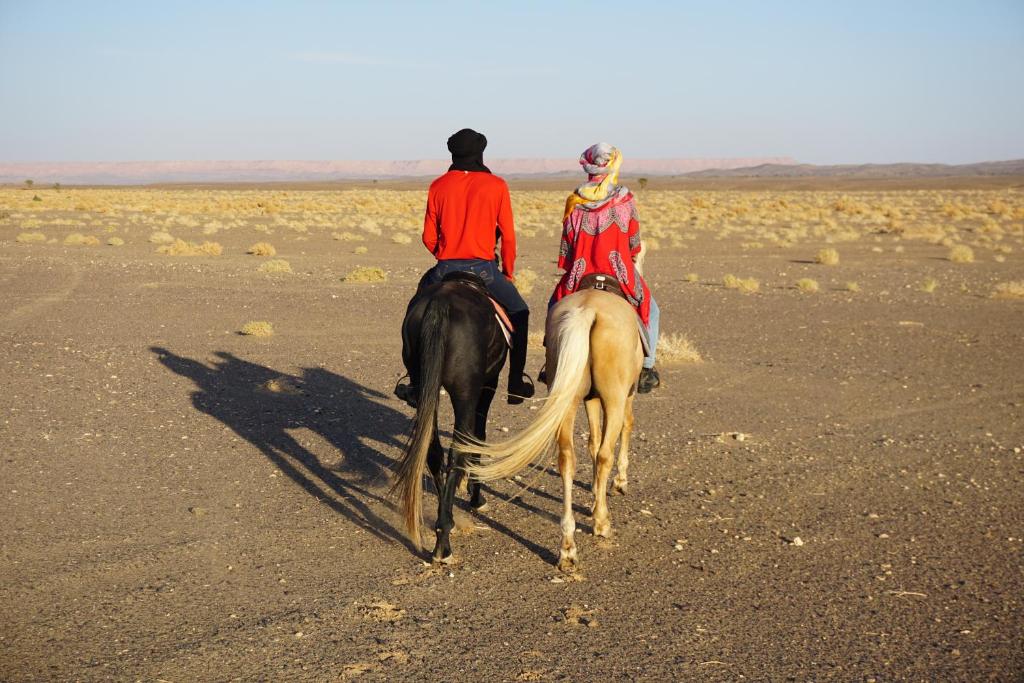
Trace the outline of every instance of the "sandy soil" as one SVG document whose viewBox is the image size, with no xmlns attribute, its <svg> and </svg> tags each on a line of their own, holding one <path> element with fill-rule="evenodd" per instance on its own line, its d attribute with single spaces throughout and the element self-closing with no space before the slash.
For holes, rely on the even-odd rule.
<svg viewBox="0 0 1024 683">
<path fill-rule="evenodd" d="M 999 263 L 951 264 L 942 247 L 909 242 L 903 252 L 872 253 L 869 241 L 843 245 L 843 263 L 831 268 L 800 261 L 815 245 L 747 251 L 704 236 L 684 251 L 654 251 L 647 264 L 667 332 L 685 332 L 706 357 L 702 364 L 663 368 L 664 387 L 638 401 L 630 496 L 611 499 L 614 539 L 600 543 L 588 534 L 589 464 L 583 455 L 577 496 L 582 573 L 568 581 L 554 569 L 560 496 L 553 467 L 489 488 L 489 512 L 461 512 L 454 567 L 431 568 L 402 539 L 386 489 L 412 415 L 390 392 L 401 371 L 398 331 L 404 306 L 430 256 L 416 248 L 391 246 L 386 285 L 345 284 L 339 277 L 358 261 L 322 234 L 278 249 L 297 272 L 267 277 L 242 252 L 252 236 L 223 235 L 224 257 L 159 257 L 149 244 L 94 248 L 0 243 L 0 339 L 3 345 L 0 492 L 4 513 L 0 583 L 0 677 L 4 680 L 577 680 L 1011 681 L 1024 673 L 1022 586 L 1024 566 L 1023 302 L 988 299 L 992 281 L 1021 278 L 1021 253 Z M 557 246 L 540 237 L 522 240 L 521 261 L 543 276 L 528 301 L 543 312 Z M 532 411 L 500 404 L 492 413 L 492 435 L 523 426 Z M 725 271 L 762 278 L 762 292 L 747 297 L 718 284 Z M 271 320 L 277 333 L 271 338 L 242 337 L 236 331 L 249 320 Z M 818 278 L 823 291 L 809 296 L 782 284 L 806 276 Z M 944 284 L 930 295 L 916 287 L 928 275 Z M 708 275 L 695 284 L 682 280 L 689 270 Z M 850 279 L 861 283 L 859 294 L 842 289 Z M 390 248 L 374 237 L 371 254 Z"/>
</svg>

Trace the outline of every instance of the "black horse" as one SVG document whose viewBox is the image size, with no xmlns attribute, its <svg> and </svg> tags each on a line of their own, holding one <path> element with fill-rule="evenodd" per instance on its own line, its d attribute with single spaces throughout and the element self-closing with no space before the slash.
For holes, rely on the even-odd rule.
<svg viewBox="0 0 1024 683">
<path fill-rule="evenodd" d="M 421 547 L 420 534 L 424 465 L 428 466 L 438 494 L 437 538 L 433 554 L 434 561 L 446 562 L 451 560 L 450 532 L 454 525 L 452 509 L 456 489 L 465 472 L 466 455 L 460 448 L 465 435 L 485 441 L 487 416 L 507 353 L 507 345 L 484 284 L 478 276 L 467 273 L 451 273 L 442 282 L 422 288 L 409 305 L 403 324 L 403 360 L 417 394 L 415 398 L 416 412 L 412 436 L 397 470 L 393 491 L 401 492 L 401 504 L 407 533 L 417 548 Z M 446 458 L 438 436 L 437 417 L 439 394 L 442 386 L 450 396 L 454 411 L 454 436 Z M 470 481 L 470 506 L 480 510 L 485 504 L 479 482 Z"/>
</svg>

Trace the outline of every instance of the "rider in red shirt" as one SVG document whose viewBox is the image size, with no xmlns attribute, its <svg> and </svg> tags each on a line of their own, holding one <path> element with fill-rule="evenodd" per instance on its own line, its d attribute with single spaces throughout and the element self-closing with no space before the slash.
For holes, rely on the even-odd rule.
<svg viewBox="0 0 1024 683">
<path fill-rule="evenodd" d="M 453 159 L 448 172 L 433 181 L 429 189 L 423 229 L 423 244 L 438 260 L 436 265 L 425 273 L 420 282 L 419 289 L 441 281 L 446 274 L 455 271 L 472 272 L 483 279 L 491 296 L 504 307 L 514 328 L 511 340 L 509 358 L 508 403 L 517 405 L 534 394 L 534 387 L 524 372 L 527 348 L 529 308 L 514 285 L 516 242 L 508 186 L 502 178 L 493 174 L 483 163 L 482 155 L 487 143 L 485 136 L 470 129 L 463 129 L 451 136 L 446 143 Z M 495 260 L 499 236 L 500 240 L 500 269 Z"/>
</svg>

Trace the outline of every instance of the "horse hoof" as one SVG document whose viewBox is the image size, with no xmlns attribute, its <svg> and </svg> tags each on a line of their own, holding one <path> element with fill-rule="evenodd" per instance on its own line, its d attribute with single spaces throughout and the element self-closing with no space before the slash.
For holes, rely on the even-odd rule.
<svg viewBox="0 0 1024 683">
<path fill-rule="evenodd" d="M 487 502 L 483 502 L 482 504 L 476 505 L 471 504 L 472 509 L 476 512 L 483 512 L 488 511 L 490 507 Z"/>
<path fill-rule="evenodd" d="M 445 556 L 441 557 L 435 556 L 431 559 L 434 564 L 449 565 L 453 564 L 455 561 L 455 557 L 453 553 L 450 553 Z"/>
<path fill-rule="evenodd" d="M 610 491 L 611 495 L 627 495 L 627 483 L 623 482 L 624 483 L 613 482 L 613 485 Z"/>
<path fill-rule="evenodd" d="M 600 537 L 605 538 L 609 538 L 611 535 L 611 526 L 610 522 L 606 521 L 604 522 L 595 524 L 593 530 L 594 535 Z"/>
<path fill-rule="evenodd" d="M 568 556 L 562 556 L 557 565 L 560 572 L 567 574 L 572 574 L 576 572 L 580 566 L 577 558 Z"/>
</svg>

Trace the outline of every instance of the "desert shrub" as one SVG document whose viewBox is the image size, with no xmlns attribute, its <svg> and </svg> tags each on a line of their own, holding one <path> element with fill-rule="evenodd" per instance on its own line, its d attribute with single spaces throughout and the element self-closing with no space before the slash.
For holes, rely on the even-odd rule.
<svg viewBox="0 0 1024 683">
<path fill-rule="evenodd" d="M 266 321 L 252 321 L 243 325 L 239 332 L 241 335 L 265 337 L 272 336 L 274 332 L 272 324 Z"/>
<path fill-rule="evenodd" d="M 272 259 L 261 263 L 258 270 L 263 273 L 289 273 L 293 272 L 291 267 L 288 261 L 281 259 Z"/>
<path fill-rule="evenodd" d="M 919 290 L 926 293 L 933 293 L 939 285 L 938 281 L 934 278 L 928 277 L 919 285 Z"/>
<path fill-rule="evenodd" d="M 149 242 L 156 244 L 170 244 L 174 243 L 175 239 L 172 235 L 164 231 L 158 231 L 151 234 L 149 238 Z"/>
<path fill-rule="evenodd" d="M 65 237 L 62 244 L 70 246 L 95 246 L 100 244 L 99 239 L 91 235 L 85 235 L 78 233 L 71 233 Z"/>
<path fill-rule="evenodd" d="M 519 292 L 524 296 L 531 293 L 538 278 L 537 272 L 527 268 L 519 271 L 516 275 L 515 285 Z"/>
<path fill-rule="evenodd" d="M 395 233 L 391 239 L 392 242 L 398 244 L 407 244 L 411 243 L 412 239 L 408 234 L 402 233 Z"/>
<path fill-rule="evenodd" d="M 815 259 L 817 263 L 825 265 L 835 265 L 839 263 L 839 255 L 836 249 L 828 248 L 824 248 L 818 252 Z"/>
<path fill-rule="evenodd" d="M 385 272 L 382 268 L 376 267 L 361 266 L 356 268 L 348 273 L 343 279 L 345 282 L 360 283 L 373 283 L 386 281 L 387 277 Z"/>
<path fill-rule="evenodd" d="M 796 288 L 800 291 L 806 293 L 815 293 L 819 291 L 819 285 L 817 281 L 809 278 L 801 278 L 796 283 Z"/>
<path fill-rule="evenodd" d="M 350 232 L 342 232 L 338 233 L 332 233 L 332 237 L 336 240 L 343 241 L 365 241 L 365 237 L 361 235 Z"/>
<path fill-rule="evenodd" d="M 856 282 L 850 282 L 846 283 L 846 290 L 850 292 L 857 292 L 861 291 L 860 285 Z"/>
<path fill-rule="evenodd" d="M 1019 299 L 1024 298 L 1024 281 L 1011 281 L 996 284 L 993 289 L 991 295 L 993 298 L 1004 299 Z"/>
<path fill-rule="evenodd" d="M 684 276 L 684 281 L 692 283 L 697 282 L 699 278 L 698 274 L 694 273 L 689 273 Z"/>
<path fill-rule="evenodd" d="M 658 342 L 656 354 L 659 364 L 669 365 L 700 362 L 703 358 L 688 338 L 681 334 L 674 333 L 666 335 L 661 335 Z"/>
<path fill-rule="evenodd" d="M 274 246 L 268 242 L 261 241 L 256 243 L 249 247 L 247 253 L 251 255 L 262 256 L 275 256 L 277 252 Z"/>
<path fill-rule="evenodd" d="M 110 246 L 122 246 L 126 243 L 122 238 L 115 236 L 108 238 L 107 244 Z"/>
<path fill-rule="evenodd" d="M 353 251 L 353 253 L 359 255 L 368 253 L 368 248 L 364 246 L 357 246 Z"/>
<path fill-rule="evenodd" d="M 957 263 L 969 263 L 974 261 L 974 252 L 969 246 L 960 244 L 952 247 L 949 252 L 947 257 L 949 261 Z"/>
<path fill-rule="evenodd" d="M 181 239 L 175 239 L 172 243 L 163 245 L 157 249 L 157 252 L 165 255 L 178 256 L 196 256 L 205 255 L 218 256 L 223 253 L 223 247 L 219 243 L 213 242 L 204 242 L 200 244 L 192 242 L 187 242 Z"/>
<path fill-rule="evenodd" d="M 753 278 L 739 278 L 731 274 L 727 274 L 723 279 L 724 286 L 729 289 L 736 289 L 743 293 L 747 294 L 759 291 L 759 282 Z"/>
<path fill-rule="evenodd" d="M 44 233 L 38 232 L 22 232 L 17 235 L 16 241 L 22 243 L 41 243 L 46 242 L 47 239 Z"/>
</svg>

